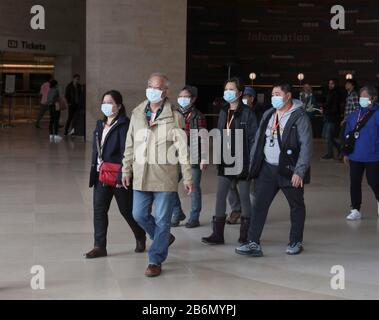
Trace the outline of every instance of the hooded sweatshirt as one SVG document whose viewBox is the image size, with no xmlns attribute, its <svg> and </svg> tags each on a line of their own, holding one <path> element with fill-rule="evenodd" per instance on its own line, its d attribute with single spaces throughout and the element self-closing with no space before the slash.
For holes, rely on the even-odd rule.
<svg viewBox="0 0 379 320">
<path fill-rule="evenodd" d="M 278 138 L 277 134 L 272 134 L 276 113 L 274 113 L 270 119 L 266 131 L 266 141 L 264 149 L 265 161 L 270 164 L 278 166 L 279 164 L 280 147 L 278 142 Z M 292 104 L 293 102 L 292 108 L 286 112 L 282 116 L 279 112 L 279 125 L 278 129 L 280 128 L 281 137 L 282 137 L 286 125 L 292 113 L 299 108 L 303 107 L 303 103 L 297 99 L 293 99 Z M 274 145 L 272 146 L 271 140 L 273 135 L 273 139 Z"/>
</svg>

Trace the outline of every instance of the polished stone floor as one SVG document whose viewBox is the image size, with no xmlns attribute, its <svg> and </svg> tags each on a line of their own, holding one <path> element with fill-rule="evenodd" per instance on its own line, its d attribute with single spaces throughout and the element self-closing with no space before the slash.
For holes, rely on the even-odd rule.
<svg viewBox="0 0 379 320">
<path fill-rule="evenodd" d="M 47 129 L 38 131 L 30 125 L 20 124 L 15 129 L 0 129 L 0 299 L 375 299 L 379 298 L 379 223 L 376 213 L 376 200 L 364 181 L 363 221 L 349 223 L 344 219 L 349 210 L 348 171 L 344 165 L 332 161 L 322 162 L 318 160 L 321 154 L 322 145 L 317 141 L 313 167 L 313 183 L 306 188 L 307 216 L 304 253 L 298 256 L 288 256 L 284 253 L 289 231 L 289 210 L 283 196 L 279 195 L 272 206 L 262 240 L 265 258 L 245 258 L 234 253 L 238 237 L 238 226 L 226 226 L 226 245 L 214 247 L 203 245 L 199 239 L 210 233 L 210 223 L 215 200 L 216 169 L 210 166 L 203 179 L 204 207 L 201 219 L 202 227 L 192 230 L 181 227 L 172 230 L 177 239 L 171 248 L 162 277 L 150 279 L 144 276 L 147 260 L 146 254 L 135 254 L 133 236 L 113 203 L 110 213 L 108 257 L 90 261 L 83 258 L 82 254 L 91 248 L 93 235 L 92 220 L 92 194 L 88 186 L 88 178 L 90 158 L 90 146 L 79 139 L 67 139 L 56 145 L 48 142 Z M 42 265 L 45 271 L 45 290 L 33 290 L 30 285 L 32 277 L 31 270 L 32 265 Z M 332 277 L 331 268 L 335 265 L 342 265 L 345 271 L 345 290 L 333 290 L 330 285 Z M 188 209 L 189 201 L 181 191 L 184 209 Z"/>
</svg>

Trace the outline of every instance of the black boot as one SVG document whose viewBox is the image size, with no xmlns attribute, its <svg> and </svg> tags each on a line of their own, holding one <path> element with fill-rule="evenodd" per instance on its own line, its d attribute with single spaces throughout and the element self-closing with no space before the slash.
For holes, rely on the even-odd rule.
<svg viewBox="0 0 379 320">
<path fill-rule="evenodd" d="M 242 244 L 247 243 L 248 232 L 250 224 L 250 218 L 248 217 L 241 217 L 240 234 L 239 240 L 237 241 Z"/>
<path fill-rule="evenodd" d="M 202 240 L 203 243 L 212 244 L 224 244 L 224 229 L 226 220 L 226 216 L 220 217 L 214 216 L 213 219 L 213 233 L 208 237 L 203 237 Z"/>
</svg>

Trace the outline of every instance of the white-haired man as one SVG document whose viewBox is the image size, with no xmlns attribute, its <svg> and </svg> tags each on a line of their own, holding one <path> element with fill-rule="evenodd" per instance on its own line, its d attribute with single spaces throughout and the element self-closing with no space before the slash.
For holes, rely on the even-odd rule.
<svg viewBox="0 0 379 320">
<path fill-rule="evenodd" d="M 128 188 L 133 187 L 133 217 L 148 234 L 153 241 L 149 251 L 149 264 L 144 275 L 151 277 L 159 276 L 161 272 L 161 265 L 166 260 L 168 253 L 168 248 L 176 238 L 170 232 L 174 201 L 178 190 L 179 179 L 178 160 L 181 166 L 185 188 L 188 193 L 192 193 L 192 186 L 191 167 L 190 163 L 183 117 L 174 105 L 170 103 L 167 94 L 169 83 L 167 76 L 157 73 L 150 75 L 146 92 L 147 99 L 134 109 L 132 114 L 127 138 L 123 163 L 123 187 Z M 153 202 L 155 206 L 155 216 L 151 214 Z"/>
</svg>

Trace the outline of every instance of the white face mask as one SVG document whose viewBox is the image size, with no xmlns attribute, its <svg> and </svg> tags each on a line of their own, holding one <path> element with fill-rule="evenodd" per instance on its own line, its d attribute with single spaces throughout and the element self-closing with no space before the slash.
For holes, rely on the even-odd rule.
<svg viewBox="0 0 379 320">
<path fill-rule="evenodd" d="M 106 117 L 109 117 L 113 115 L 113 106 L 112 104 L 108 104 L 104 103 L 106 104 L 102 104 L 101 109 L 103 113 Z"/>
<path fill-rule="evenodd" d="M 191 104 L 191 98 L 187 97 L 179 97 L 177 101 L 178 101 L 178 103 L 182 110 L 188 110 Z"/>
<path fill-rule="evenodd" d="M 243 104 L 248 105 L 248 99 L 242 99 Z"/>
<path fill-rule="evenodd" d="M 158 89 L 152 88 L 147 88 L 146 91 L 146 96 L 150 103 L 158 103 L 162 101 L 162 95 L 163 91 Z"/>
<path fill-rule="evenodd" d="M 369 98 L 361 97 L 360 96 L 359 103 L 362 108 L 366 108 L 371 105 L 371 102 Z"/>
<path fill-rule="evenodd" d="M 284 100 L 284 98 L 280 96 L 272 96 L 271 101 L 272 99 L 272 104 L 275 109 L 280 109 L 285 105 Z"/>
</svg>

